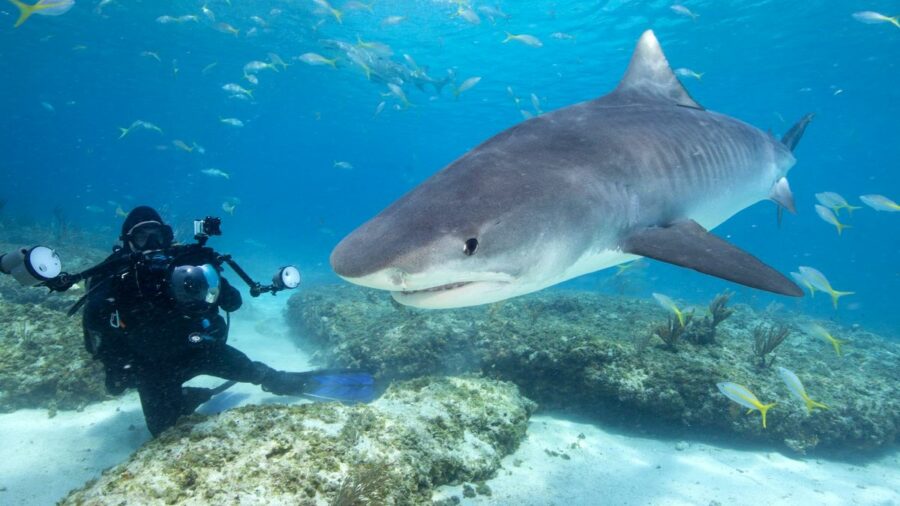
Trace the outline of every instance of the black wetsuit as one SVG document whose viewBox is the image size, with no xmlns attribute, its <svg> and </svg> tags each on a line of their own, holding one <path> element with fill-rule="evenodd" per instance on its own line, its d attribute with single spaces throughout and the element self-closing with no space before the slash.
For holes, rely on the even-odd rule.
<svg viewBox="0 0 900 506">
<path fill-rule="evenodd" d="M 216 304 L 203 303 L 189 307 L 179 303 L 171 296 L 164 279 L 172 266 L 214 264 L 216 254 L 211 248 L 183 247 L 178 255 L 169 256 L 158 253 L 156 259 L 130 266 L 114 276 L 91 279 L 88 284 L 89 294 L 82 317 L 87 350 L 104 363 L 106 371 L 106 389 L 115 396 L 128 388 L 137 387 L 148 429 L 155 436 L 174 424 L 181 415 L 190 413 L 209 398 L 211 389 L 183 388 L 183 383 L 199 375 L 210 375 L 229 380 L 259 384 L 276 381 L 283 373 L 258 362 L 251 361 L 245 354 L 227 344 L 228 325 L 218 309 L 230 312 L 237 310 L 242 304 L 241 294 L 222 277 L 220 283 L 220 293 Z M 197 343 L 190 340 L 190 334 L 198 334 Z M 120 250 L 111 257 L 128 254 Z"/>
</svg>

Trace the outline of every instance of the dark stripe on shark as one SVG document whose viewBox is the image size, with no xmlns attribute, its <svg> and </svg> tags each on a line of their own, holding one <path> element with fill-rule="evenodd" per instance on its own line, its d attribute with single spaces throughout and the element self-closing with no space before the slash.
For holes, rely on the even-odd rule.
<svg viewBox="0 0 900 506">
<path fill-rule="evenodd" d="M 651 258 L 691 269 L 750 287 L 790 296 L 803 297 L 803 291 L 795 284 L 773 268 L 763 263 L 755 257 L 707 231 L 693 220 L 679 222 L 665 227 L 652 227 L 636 231 L 625 238 L 622 245 L 623 251 Z"/>
</svg>

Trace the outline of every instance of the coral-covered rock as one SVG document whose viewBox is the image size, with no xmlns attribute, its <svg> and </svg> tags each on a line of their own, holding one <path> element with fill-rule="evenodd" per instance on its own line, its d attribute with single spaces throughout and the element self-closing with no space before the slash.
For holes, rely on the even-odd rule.
<svg viewBox="0 0 900 506">
<path fill-rule="evenodd" d="M 661 424 L 690 431 L 699 436 L 713 433 L 785 446 L 796 451 L 841 454 L 865 453 L 893 445 L 900 430 L 900 376 L 900 348 L 896 343 L 867 332 L 830 326 L 839 338 L 849 341 L 842 356 L 837 356 L 828 341 L 799 331 L 805 321 L 797 315 L 760 313 L 741 305 L 711 332 L 712 319 L 699 309 L 687 334 L 702 332 L 704 339 L 687 337 L 670 350 L 652 333 L 669 315 L 654 302 L 588 293 L 547 291 L 488 306 L 442 311 L 419 310 L 399 306 L 382 293 L 342 285 L 305 290 L 291 297 L 286 315 L 299 345 L 313 349 L 324 365 L 364 367 L 387 379 L 438 373 L 477 372 L 516 383 L 527 396 L 550 408 L 574 408 L 626 421 L 630 426 Z M 726 380 L 745 385 L 764 402 L 779 402 L 768 414 L 768 429 L 762 429 L 759 413 L 749 415 L 718 392 L 715 384 Z M 792 330 L 786 341 L 768 355 L 765 368 L 754 354 L 754 330 L 761 324 L 788 324 Z M 784 366 L 799 375 L 811 397 L 830 408 L 807 413 L 803 404 L 792 397 L 774 368 Z"/>
<path fill-rule="evenodd" d="M 89 403 L 101 401 L 107 397 L 102 366 L 85 351 L 80 318 L 69 318 L 62 312 L 38 305 L 25 303 L 11 303 L 0 298 L 0 413 L 25 408 L 77 409 Z"/>
<path fill-rule="evenodd" d="M 432 488 L 444 484 L 487 479 L 499 468 L 501 458 L 515 450 L 524 436 L 534 404 L 520 395 L 513 384 L 480 378 L 423 378 L 392 385 L 383 397 L 369 405 L 318 404 L 245 406 L 213 416 L 193 415 L 137 451 L 127 462 L 109 469 L 97 480 L 72 493 L 60 503 L 71 505 L 114 504 L 264 504 L 270 505 L 363 504 L 431 504 Z"/>
</svg>

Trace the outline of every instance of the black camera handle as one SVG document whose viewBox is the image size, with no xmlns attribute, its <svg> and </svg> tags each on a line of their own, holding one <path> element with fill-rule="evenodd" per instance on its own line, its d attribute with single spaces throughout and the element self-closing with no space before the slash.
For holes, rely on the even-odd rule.
<svg viewBox="0 0 900 506">
<path fill-rule="evenodd" d="M 139 252 L 133 252 L 129 254 L 109 259 L 95 266 L 74 274 L 63 272 L 54 278 L 40 283 L 51 291 L 65 292 L 77 283 L 89 278 L 100 277 L 102 281 L 85 293 L 68 311 L 68 316 L 74 315 L 83 305 L 91 291 L 105 281 L 114 276 L 123 273 L 137 263 L 144 261 L 145 254 Z M 246 283 L 250 290 L 250 295 L 255 298 L 264 293 L 274 294 L 284 289 L 273 284 L 263 285 L 259 282 L 252 279 L 240 265 L 234 260 L 230 254 L 218 255 L 214 258 L 215 265 L 220 266 L 225 263 Z M 198 243 L 174 247 L 179 250 L 184 249 L 204 248 L 205 241 L 199 241 Z"/>
<path fill-rule="evenodd" d="M 232 259 L 231 255 L 219 255 L 216 259 L 218 264 L 227 263 L 232 270 L 250 287 L 250 295 L 253 297 L 257 297 L 263 293 L 270 293 L 274 296 L 276 292 L 283 290 L 274 284 L 267 285 L 263 285 L 257 281 L 253 280 L 236 261 Z"/>
</svg>

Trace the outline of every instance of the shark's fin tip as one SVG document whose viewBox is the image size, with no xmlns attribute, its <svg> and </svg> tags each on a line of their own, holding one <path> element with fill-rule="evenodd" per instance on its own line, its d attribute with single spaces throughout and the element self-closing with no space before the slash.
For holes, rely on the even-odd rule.
<svg viewBox="0 0 900 506">
<path fill-rule="evenodd" d="M 636 46 L 626 73 L 615 90 L 604 98 L 608 100 L 621 101 L 630 103 L 653 102 L 665 102 L 680 106 L 703 110 L 704 108 L 691 97 L 672 71 L 659 43 L 652 30 L 646 30 L 640 38 Z"/>
</svg>

